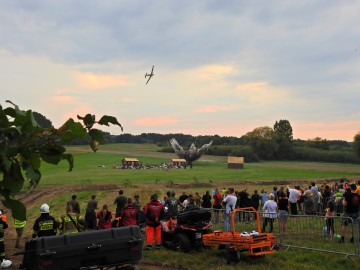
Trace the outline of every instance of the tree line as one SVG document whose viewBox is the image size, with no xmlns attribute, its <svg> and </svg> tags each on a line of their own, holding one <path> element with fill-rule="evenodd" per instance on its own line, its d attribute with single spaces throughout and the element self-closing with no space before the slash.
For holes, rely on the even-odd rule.
<svg viewBox="0 0 360 270">
<path fill-rule="evenodd" d="M 157 144 L 162 152 L 174 152 L 169 141 L 174 137 L 184 148 L 189 147 L 193 142 L 197 147 L 213 141 L 212 145 L 207 153 L 208 155 L 231 156 L 243 156 L 247 162 L 254 162 L 262 160 L 289 160 L 312 161 L 337 162 L 360 163 L 360 133 L 355 134 L 353 143 L 342 140 L 329 140 L 318 137 L 306 140 L 294 139 L 292 126 L 288 120 L 279 120 L 274 123 L 273 127 L 266 126 L 258 127 L 251 131 L 239 137 L 231 136 L 208 135 L 194 136 L 188 134 L 176 133 L 163 134 L 155 133 L 144 133 L 137 135 L 133 135 L 128 133 L 117 135 L 112 135 L 107 132 L 103 132 L 103 144 L 116 143 L 152 143 Z M 38 113 L 34 116 L 37 122 L 41 125 L 51 126 L 51 122 L 42 115 Z M 85 138 L 78 138 L 69 142 L 74 145 L 79 145 L 88 144 L 89 137 L 85 136 Z"/>
</svg>

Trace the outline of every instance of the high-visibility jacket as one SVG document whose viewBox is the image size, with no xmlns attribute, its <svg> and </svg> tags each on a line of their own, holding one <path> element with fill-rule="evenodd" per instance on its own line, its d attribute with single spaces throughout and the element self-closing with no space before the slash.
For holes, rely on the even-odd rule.
<svg viewBox="0 0 360 270">
<path fill-rule="evenodd" d="M 14 219 L 14 225 L 16 229 L 20 229 L 25 227 L 26 223 L 26 221 L 22 221 L 20 220 Z"/>
<path fill-rule="evenodd" d="M 62 232 L 62 234 L 73 234 L 78 233 L 79 229 L 83 227 L 81 223 L 81 219 L 83 219 L 78 214 L 71 212 L 64 215 L 63 214 L 59 220 L 60 225 L 60 229 Z M 71 218 L 68 216 L 69 214 L 71 217 Z M 72 217 L 72 221 L 71 219 Z"/>
</svg>

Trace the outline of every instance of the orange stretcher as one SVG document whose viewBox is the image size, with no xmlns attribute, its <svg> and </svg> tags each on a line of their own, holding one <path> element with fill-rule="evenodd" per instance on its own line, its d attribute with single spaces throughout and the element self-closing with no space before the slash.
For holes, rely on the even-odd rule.
<svg viewBox="0 0 360 270">
<path fill-rule="evenodd" d="M 205 234 L 203 236 L 203 243 L 205 246 L 216 247 L 220 249 L 224 249 L 228 252 L 227 256 L 229 257 L 229 253 L 235 254 L 239 254 L 239 252 L 247 252 L 251 256 L 261 256 L 276 253 L 275 249 L 273 248 L 277 243 L 276 239 L 272 233 L 265 233 L 261 232 L 260 219 L 259 213 L 252 207 L 247 207 L 245 208 L 238 208 L 231 212 L 230 217 L 231 224 L 232 228 L 232 232 L 214 231 L 213 233 Z M 256 215 L 257 227 L 257 235 L 242 236 L 242 231 L 236 231 L 235 226 L 235 214 L 240 211 L 254 211 Z"/>
</svg>

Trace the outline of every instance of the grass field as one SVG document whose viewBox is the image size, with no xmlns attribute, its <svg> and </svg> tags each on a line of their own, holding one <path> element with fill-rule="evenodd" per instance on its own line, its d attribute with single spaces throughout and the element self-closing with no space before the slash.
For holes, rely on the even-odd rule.
<svg viewBox="0 0 360 270">
<path fill-rule="evenodd" d="M 78 184 L 83 182 L 100 183 L 120 183 L 124 181 L 130 181 L 133 183 L 145 183 L 166 182 L 171 181 L 175 183 L 187 183 L 196 182 L 211 183 L 232 182 L 241 185 L 241 182 L 271 182 L 278 181 L 301 182 L 314 180 L 319 181 L 323 179 L 332 179 L 344 177 L 352 179 L 360 178 L 360 166 L 351 164 L 322 163 L 302 162 L 270 162 L 246 163 L 244 169 L 227 169 L 226 157 L 210 156 L 204 156 L 198 161 L 194 162 L 193 169 L 149 170 L 129 170 L 113 169 L 112 165 L 119 165 L 123 157 L 136 157 L 144 164 L 150 164 L 159 165 L 162 163 L 169 163 L 171 158 L 176 158 L 175 154 L 156 152 L 157 148 L 155 145 L 131 144 L 113 144 L 102 146 L 98 152 L 93 154 L 87 146 L 72 147 L 68 147 L 68 150 L 75 155 L 75 165 L 74 169 L 71 173 L 67 172 L 68 166 L 66 162 L 62 162 L 57 166 L 46 164 L 42 164 L 42 178 L 41 185 L 49 185 L 58 184 L 60 178 L 63 183 L 69 183 Z"/>
<path fill-rule="evenodd" d="M 297 184 L 306 185 L 311 181 L 321 182 L 325 179 L 331 182 L 344 177 L 354 180 L 360 179 L 360 166 L 351 164 L 343 164 L 300 162 L 271 162 L 245 163 L 244 169 L 227 169 L 226 157 L 212 156 L 203 156 L 200 160 L 195 162 L 192 169 L 180 169 L 160 170 L 156 169 L 140 170 L 131 170 L 113 169 L 112 165 L 119 165 L 123 157 L 136 157 L 144 164 L 154 164 L 169 163 L 171 158 L 176 158 L 175 154 L 158 152 L 158 146 L 151 144 L 115 144 L 101 146 L 97 153 L 93 153 L 88 146 L 70 146 L 66 149 L 75 156 L 75 166 L 73 172 L 68 172 L 68 163 L 62 162 L 57 166 L 43 163 L 41 167 L 42 178 L 38 188 L 32 196 L 37 199 L 27 201 L 29 226 L 26 227 L 26 239 L 31 233 L 31 227 L 34 220 L 38 215 L 39 206 L 45 202 L 50 205 L 52 214 L 57 217 L 64 213 L 65 205 L 73 193 L 76 193 L 81 204 L 81 209 L 85 210 L 87 201 L 92 194 L 96 194 L 100 205 L 107 203 L 114 210 L 113 201 L 117 194 L 118 189 L 123 188 L 128 197 L 138 192 L 144 205 L 151 194 L 156 193 L 161 197 L 169 190 L 175 190 L 178 194 L 183 191 L 190 192 L 198 191 L 203 195 L 207 189 L 228 187 L 232 186 L 237 190 L 247 187 L 252 193 L 252 189 L 269 189 L 274 185 L 283 186 L 287 184 Z M 235 266 L 224 265 L 218 251 L 212 249 L 183 254 L 163 249 L 162 250 L 144 251 L 143 261 L 149 265 L 161 263 L 161 267 L 153 267 L 159 269 L 234 269 L 245 268 L 250 270 L 255 269 L 278 269 L 282 268 L 291 269 L 344 269 L 351 268 L 355 269 L 353 263 L 342 256 L 310 251 L 280 251 L 275 254 L 256 259 L 245 256 L 239 264 Z M 360 262 L 356 257 L 356 264 Z"/>
</svg>

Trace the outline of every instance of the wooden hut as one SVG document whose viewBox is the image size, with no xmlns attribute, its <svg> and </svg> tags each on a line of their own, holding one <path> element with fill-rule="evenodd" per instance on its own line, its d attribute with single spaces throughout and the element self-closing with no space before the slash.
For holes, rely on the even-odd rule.
<svg viewBox="0 0 360 270">
<path fill-rule="evenodd" d="M 123 158 L 122 161 L 122 165 L 126 166 L 130 166 L 135 167 L 139 165 L 139 160 L 135 158 Z"/>
<path fill-rule="evenodd" d="M 185 159 L 172 159 L 171 162 L 172 166 L 186 166 L 187 163 Z"/>
<path fill-rule="evenodd" d="M 244 157 L 240 157 L 228 156 L 228 168 L 235 169 L 243 169 L 244 167 Z"/>
</svg>

